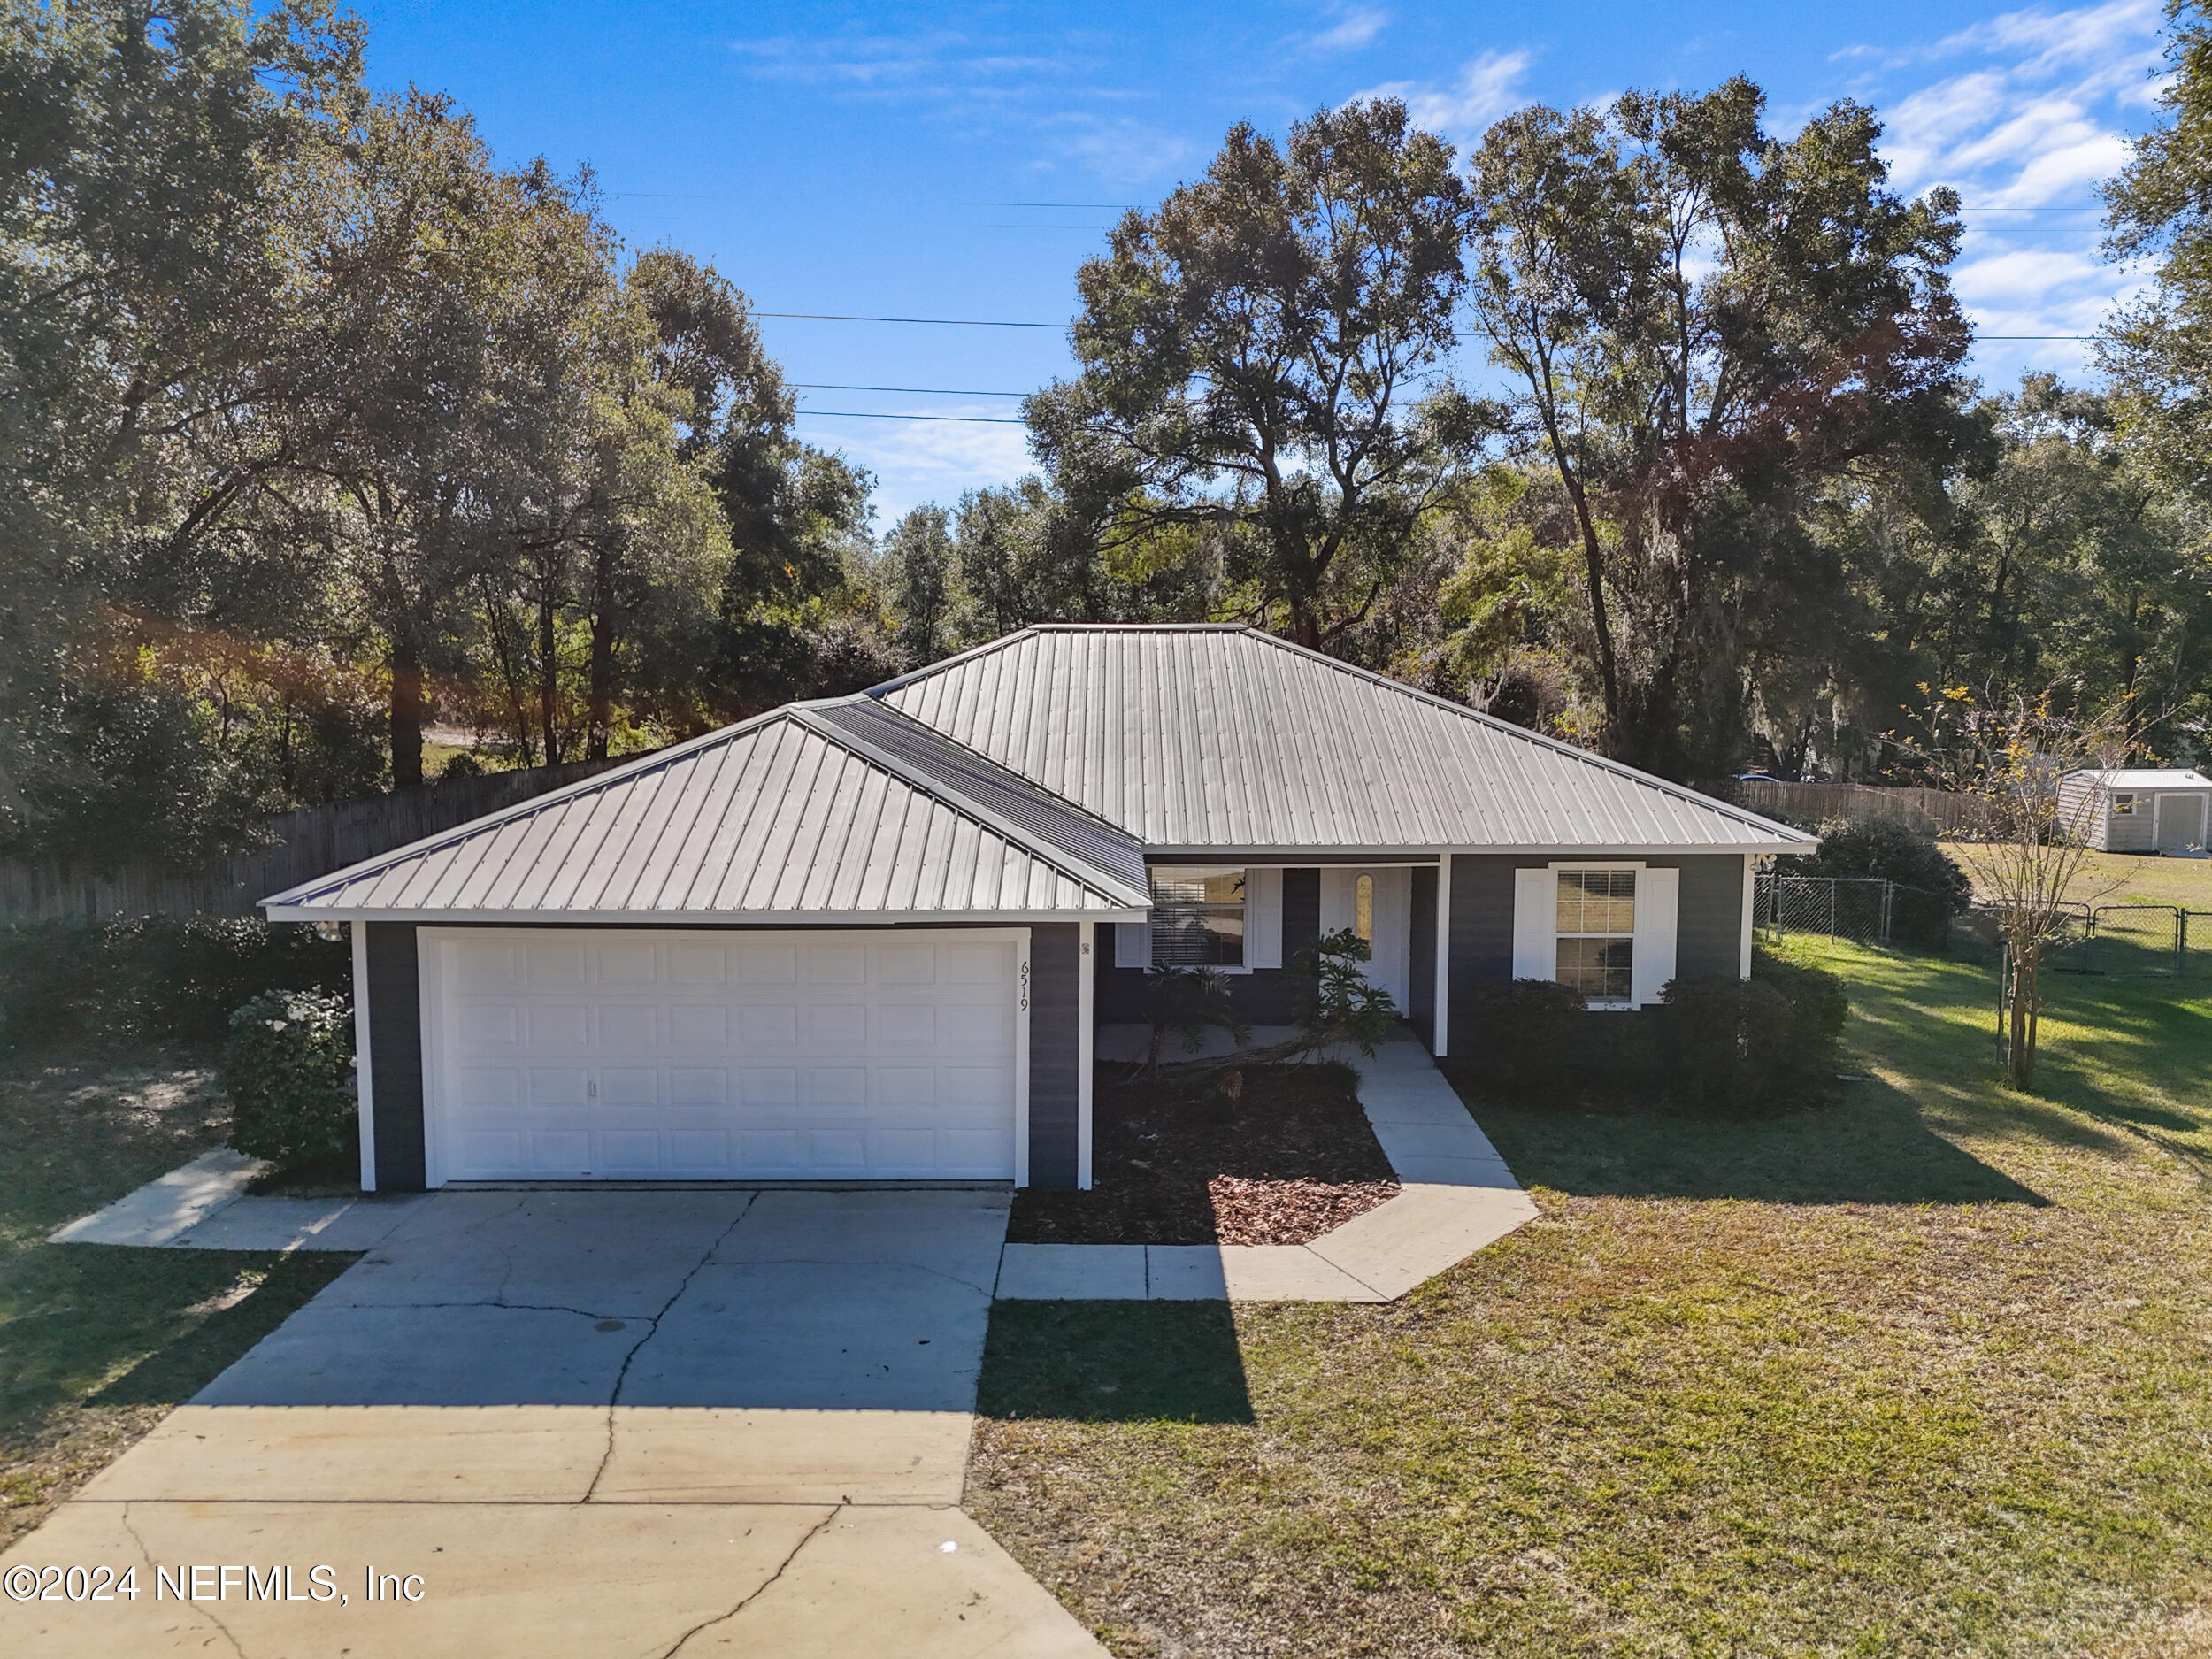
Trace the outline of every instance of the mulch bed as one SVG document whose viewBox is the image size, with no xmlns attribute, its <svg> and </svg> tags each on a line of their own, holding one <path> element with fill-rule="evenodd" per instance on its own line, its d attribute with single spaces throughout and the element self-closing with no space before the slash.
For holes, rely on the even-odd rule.
<svg viewBox="0 0 2212 1659">
<path fill-rule="evenodd" d="M 1088 1192 L 1022 1190 L 1016 1194 L 1008 1235 L 1010 1241 L 1035 1243 L 1296 1244 L 1308 1242 L 1395 1194 L 1399 1187 L 1356 1097 L 1356 1074 L 1341 1065 L 1296 1064 L 1254 1068 L 1242 1073 L 1241 1094 L 1233 1098 L 1220 1087 L 1223 1073 L 1138 1083 L 1123 1081 L 1121 1066 L 1101 1067 L 1094 1100 L 1094 1187 Z"/>
</svg>

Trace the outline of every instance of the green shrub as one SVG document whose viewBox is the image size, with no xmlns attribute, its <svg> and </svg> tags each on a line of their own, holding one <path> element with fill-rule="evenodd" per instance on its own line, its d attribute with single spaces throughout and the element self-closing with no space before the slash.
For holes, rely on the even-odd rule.
<svg viewBox="0 0 2212 1659">
<path fill-rule="evenodd" d="M 231 1015 L 221 1072 L 234 1109 L 230 1144 L 235 1150 L 289 1170 L 341 1163 L 354 1148 L 356 1101 L 349 1081 L 353 1051 L 353 1016 L 348 998 L 323 994 L 270 992 L 252 998 Z"/>
<path fill-rule="evenodd" d="M 1563 1057 L 1587 1052 L 1578 1038 L 1584 1033 L 1592 1018 L 1583 995 L 1565 986 L 1551 980 L 1486 981 L 1477 987 L 1470 1002 L 1474 1057 L 1484 1072 L 1502 1087 L 1519 1094 L 1559 1079 Z"/>
<path fill-rule="evenodd" d="M 1295 1018 L 1304 1038 L 1316 1049 L 1337 1043 L 1349 1042 L 1371 1057 L 1396 1024 L 1399 1012 L 1389 993 L 1367 979 L 1362 965 L 1371 959 L 1371 947 L 1351 928 L 1324 934 L 1295 953 L 1291 972 L 1305 979 Z"/>
<path fill-rule="evenodd" d="M 116 919 L 96 926 L 54 923 L 15 926 L 0 933 L 0 1044 L 11 1048 L 109 1041 L 157 1042 L 211 1048 L 225 1041 L 230 1011 L 257 994 L 278 989 L 343 994 L 349 985 L 350 956 L 346 943 L 320 941 L 303 925 L 272 925 L 257 918 L 150 917 Z"/>
<path fill-rule="evenodd" d="M 1798 1038 L 1812 1045 L 1808 1062 L 1816 1068 L 1832 1069 L 1840 1047 L 1849 1007 L 1843 981 L 1835 974 L 1760 946 L 1754 949 L 1753 983 L 1768 983 L 1785 998 L 1798 1022 Z"/>
<path fill-rule="evenodd" d="M 1786 998 L 1770 984 L 1727 977 L 1671 980 L 1661 991 L 1667 1048 L 1689 1105 L 1713 1115 L 1749 1116 L 1777 1112 L 1795 1102 L 1801 1092 L 1790 1087 L 1798 1071 L 1797 1016 Z"/>
</svg>

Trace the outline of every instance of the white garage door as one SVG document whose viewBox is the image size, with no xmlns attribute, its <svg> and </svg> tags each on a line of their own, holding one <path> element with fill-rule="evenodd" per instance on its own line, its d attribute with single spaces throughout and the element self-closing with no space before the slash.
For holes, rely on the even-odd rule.
<svg viewBox="0 0 2212 1659">
<path fill-rule="evenodd" d="M 424 984 L 426 1110 L 432 1179 L 1013 1179 L 1023 1035 L 1016 1018 L 1023 935 L 1008 932 L 731 932 L 424 928 L 419 933 Z"/>
</svg>

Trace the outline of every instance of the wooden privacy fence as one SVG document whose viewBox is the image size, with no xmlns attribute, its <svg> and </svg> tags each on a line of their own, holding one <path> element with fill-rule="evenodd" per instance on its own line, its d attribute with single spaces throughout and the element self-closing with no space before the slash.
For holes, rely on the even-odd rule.
<svg viewBox="0 0 2212 1659">
<path fill-rule="evenodd" d="M 57 921 L 89 924 L 117 916 L 173 915 L 245 916 L 257 914 L 257 901 L 286 888 L 592 775 L 618 762 L 587 761 L 444 781 L 395 794 L 296 810 L 268 819 L 269 845 L 192 872 L 151 863 L 129 864 L 109 870 L 76 869 L 58 862 L 0 860 L 0 925 Z"/>
<path fill-rule="evenodd" d="M 1740 780 L 1723 787 L 1742 805 L 1761 814 L 1812 826 L 1831 819 L 1896 821 L 1930 833 L 1944 831 L 1971 833 L 1980 823 L 1980 804 L 1974 795 L 1918 787 L 1879 787 L 1845 782 L 1786 782 Z"/>
</svg>

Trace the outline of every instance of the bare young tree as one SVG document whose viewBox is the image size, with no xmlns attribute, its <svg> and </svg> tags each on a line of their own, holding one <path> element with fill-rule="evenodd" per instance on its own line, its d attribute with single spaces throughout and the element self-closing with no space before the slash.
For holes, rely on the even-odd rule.
<svg viewBox="0 0 2212 1659">
<path fill-rule="evenodd" d="M 2083 710 L 2054 688 L 2035 695 L 2017 693 L 1991 707 L 1978 707 L 1962 687 L 1942 693 L 1929 720 L 1938 760 L 1955 787 L 1978 798 L 1980 833 L 1952 849 L 1971 879 L 1977 897 L 1993 913 L 2004 949 L 2003 986 L 2005 1080 L 2013 1088 L 2028 1091 L 2033 1083 L 2041 1006 L 2040 972 L 2047 949 L 2063 933 L 2077 904 L 2102 895 L 2082 891 L 2089 843 L 2062 806 L 2062 782 L 2070 772 L 2117 765 L 2127 755 L 2131 724 L 2125 699 L 2108 708 Z"/>
</svg>

